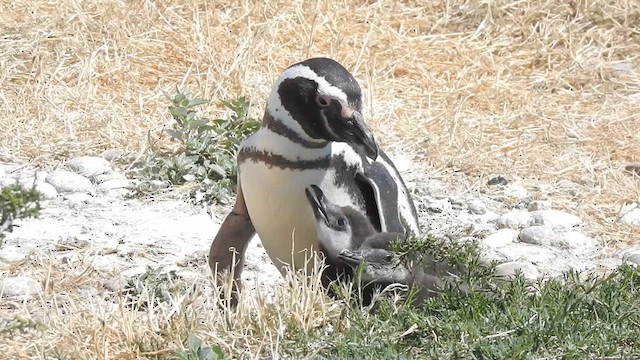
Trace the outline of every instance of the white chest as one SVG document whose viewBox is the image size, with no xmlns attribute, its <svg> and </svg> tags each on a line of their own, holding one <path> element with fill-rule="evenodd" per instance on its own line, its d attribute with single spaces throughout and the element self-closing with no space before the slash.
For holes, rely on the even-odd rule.
<svg viewBox="0 0 640 360">
<path fill-rule="evenodd" d="M 240 180 L 249 214 L 265 249 L 274 263 L 279 268 L 281 264 L 294 264 L 296 268 L 302 267 L 306 259 L 312 255 L 311 250 L 318 250 L 315 219 L 303 189 L 314 183 L 323 189 L 328 199 L 332 202 L 343 206 L 351 204 L 351 200 L 345 188 L 336 187 L 334 183 L 334 175 L 332 170 L 311 170 L 299 171 L 274 167 L 270 168 L 263 163 L 249 162 L 242 165 L 240 172 Z"/>
<path fill-rule="evenodd" d="M 256 231 L 273 263 L 280 269 L 282 264 L 292 265 L 296 268 L 303 267 L 306 260 L 312 257 L 312 251 L 318 250 L 315 219 L 305 194 L 305 188 L 312 184 L 320 187 L 331 202 L 341 206 L 352 205 L 353 200 L 345 187 L 336 186 L 336 171 L 332 167 L 317 169 L 297 169 L 286 167 L 271 166 L 264 162 L 248 159 L 239 164 L 239 178 L 248 211 Z M 290 160 L 307 160 L 334 154 L 337 150 L 344 151 L 343 147 L 338 147 L 315 150 L 315 154 L 309 149 L 305 152 L 276 148 L 271 141 L 268 148 L 254 137 L 244 143 L 243 148 L 266 149 L 271 153 L 286 157 Z M 355 178 L 355 169 L 353 174 L 340 174 L 349 178 Z M 301 155 L 291 158 L 292 153 Z"/>
</svg>

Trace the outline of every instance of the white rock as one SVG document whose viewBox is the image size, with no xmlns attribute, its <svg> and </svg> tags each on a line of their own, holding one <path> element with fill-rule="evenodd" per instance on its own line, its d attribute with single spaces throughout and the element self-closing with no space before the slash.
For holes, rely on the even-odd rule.
<svg viewBox="0 0 640 360">
<path fill-rule="evenodd" d="M 534 281 L 538 279 L 540 275 L 539 271 L 533 264 L 525 262 L 507 262 L 496 266 L 496 275 L 503 277 L 514 277 L 517 272 L 521 273 L 524 279 L 530 281 Z"/>
<path fill-rule="evenodd" d="M 508 244 L 496 250 L 499 254 L 511 261 L 525 261 L 537 264 L 550 262 L 558 256 L 556 252 L 545 247 L 523 243 L 511 243 L 513 244 Z"/>
<path fill-rule="evenodd" d="M 87 177 L 92 177 L 98 175 L 103 174 L 111 170 L 111 166 L 108 160 L 100 157 L 88 156 L 83 156 L 75 158 L 68 161 L 66 166 L 78 174 Z"/>
<path fill-rule="evenodd" d="M 503 191 L 504 195 L 517 199 L 523 199 L 527 197 L 528 195 L 528 191 L 523 186 L 515 184 L 511 184 L 511 185 L 506 186 Z"/>
<path fill-rule="evenodd" d="M 82 204 L 87 204 L 91 202 L 93 198 L 91 195 L 82 193 L 77 193 L 75 194 L 68 194 L 64 196 L 64 200 L 68 201 L 69 203 L 77 205 Z"/>
<path fill-rule="evenodd" d="M 632 210 L 625 213 L 619 220 L 621 223 L 629 225 L 640 225 L 640 208 L 636 208 Z"/>
<path fill-rule="evenodd" d="M 123 189 L 131 187 L 133 183 L 134 182 L 128 179 L 112 179 L 114 180 L 109 180 L 102 183 L 97 186 L 98 190 L 105 192 L 116 189 Z"/>
<path fill-rule="evenodd" d="M 42 290 L 41 284 L 30 277 L 22 276 L 18 276 L 16 277 L 12 277 L 0 279 L 0 291 L 4 298 L 20 298 L 23 300 L 27 300 L 40 293 Z"/>
<path fill-rule="evenodd" d="M 48 200 L 57 198 L 58 194 L 58 192 L 54 186 L 50 184 L 40 180 L 37 180 L 35 186 L 35 190 L 40 194 L 42 199 Z"/>
<path fill-rule="evenodd" d="M 49 172 L 40 170 L 35 172 L 35 176 L 36 180 L 45 181 L 48 174 L 48 173 Z"/>
<path fill-rule="evenodd" d="M 518 231 L 517 230 L 505 228 L 506 229 L 500 229 L 483 239 L 482 242 L 485 245 L 491 248 L 497 248 L 502 247 L 515 241 L 518 235 Z"/>
<path fill-rule="evenodd" d="M 0 188 L 8 187 L 17 183 L 18 182 L 16 179 L 9 177 L 0 177 Z"/>
<path fill-rule="evenodd" d="M 469 201 L 467 205 L 469 212 L 473 214 L 482 215 L 486 213 L 487 211 L 485 204 L 480 200 L 478 199 L 474 199 Z"/>
<path fill-rule="evenodd" d="M 19 184 L 24 188 L 26 189 L 30 189 L 34 187 L 36 180 L 37 179 L 33 176 L 24 176 L 26 177 L 21 177 L 17 179 Z"/>
<path fill-rule="evenodd" d="M 112 148 L 114 149 L 110 149 L 103 151 L 100 156 L 108 161 L 113 161 L 125 155 L 126 151 L 124 149 Z"/>
<path fill-rule="evenodd" d="M 54 186 L 59 193 L 80 193 L 89 192 L 92 187 L 91 181 L 85 177 L 69 171 L 63 170 L 56 170 L 48 175 L 46 178 L 46 182 Z"/>
<path fill-rule="evenodd" d="M 550 201 L 540 200 L 539 200 L 531 202 L 528 206 L 528 210 L 531 211 L 546 210 L 551 208 L 551 203 Z"/>
<path fill-rule="evenodd" d="M 568 213 L 562 211 L 556 210 L 550 209 L 552 210 L 541 210 L 532 212 L 533 218 L 533 224 L 538 225 L 544 225 L 549 226 L 553 228 L 563 228 L 568 229 L 581 224 L 582 220 L 578 216 Z"/>
<path fill-rule="evenodd" d="M 554 245 L 564 248 L 572 249 L 574 253 L 580 253 L 589 251 L 595 249 L 598 245 L 598 241 L 578 231 L 569 231 L 559 235 Z"/>
<path fill-rule="evenodd" d="M 524 243 L 534 244 L 539 245 L 551 245 L 555 240 L 556 234 L 551 227 L 545 226 L 531 226 L 521 230 L 519 237 L 519 240 Z"/>
<path fill-rule="evenodd" d="M 532 214 L 525 210 L 512 210 L 507 213 L 503 214 L 499 219 L 497 224 L 499 228 L 504 228 L 519 229 L 530 225 L 532 220 Z"/>
<path fill-rule="evenodd" d="M 433 200 L 428 201 L 425 203 L 426 209 L 427 212 L 438 214 L 442 213 L 447 209 L 451 208 L 451 204 L 445 199 L 441 200 L 431 199 Z"/>
<path fill-rule="evenodd" d="M 106 191 L 105 194 L 110 197 L 115 198 L 124 198 L 130 194 L 130 190 L 129 189 L 121 188 L 119 189 L 114 189 Z"/>
<path fill-rule="evenodd" d="M 25 260 L 28 256 L 26 252 L 17 247 L 4 244 L 0 249 L 0 262 L 4 262 L 8 263 L 19 262 Z"/>
<path fill-rule="evenodd" d="M 125 179 L 126 181 L 127 177 L 123 174 L 118 172 L 112 171 L 111 171 L 104 174 L 97 175 L 93 177 L 93 181 L 97 184 L 99 184 L 112 180 L 121 180 Z"/>
<path fill-rule="evenodd" d="M 118 261 L 115 255 L 107 255 L 103 256 L 99 255 L 95 255 L 97 256 L 92 257 L 90 261 L 92 267 L 96 270 L 102 272 L 112 272 L 118 269 L 121 263 L 122 262 Z"/>
<path fill-rule="evenodd" d="M 623 259 L 625 262 L 629 262 L 638 265 L 640 265 L 640 252 L 636 253 L 633 253 Z"/>
<path fill-rule="evenodd" d="M 640 265 L 640 247 L 634 247 L 636 248 L 631 248 L 627 249 L 621 253 L 621 257 L 623 261 L 623 262 L 627 262 L 633 264 Z"/>
</svg>

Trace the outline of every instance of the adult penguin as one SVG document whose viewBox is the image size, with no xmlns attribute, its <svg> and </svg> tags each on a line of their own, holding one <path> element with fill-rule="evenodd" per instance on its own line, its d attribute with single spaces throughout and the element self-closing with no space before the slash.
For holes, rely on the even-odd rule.
<svg viewBox="0 0 640 360">
<path fill-rule="evenodd" d="M 273 263 L 282 271 L 285 264 L 297 269 L 307 264 L 312 250 L 318 250 L 314 215 L 305 195 L 305 188 L 312 184 L 320 187 L 329 201 L 339 206 L 350 206 L 366 215 L 378 231 L 419 233 L 417 214 L 405 184 L 393 163 L 378 146 L 362 115 L 362 91 L 354 78 L 340 63 L 328 58 L 312 58 L 288 67 L 278 78 L 271 90 L 260 129 L 242 142 L 238 155 L 238 183 L 234 208 L 225 219 L 210 248 L 209 263 L 213 272 L 231 271 L 238 285 L 244 263 L 244 256 L 250 239 L 256 232 Z"/>
</svg>

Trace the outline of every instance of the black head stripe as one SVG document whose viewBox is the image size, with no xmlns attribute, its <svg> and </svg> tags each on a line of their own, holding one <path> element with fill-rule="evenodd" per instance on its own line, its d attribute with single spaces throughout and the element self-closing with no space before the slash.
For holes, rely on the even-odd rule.
<svg viewBox="0 0 640 360">
<path fill-rule="evenodd" d="M 348 103 L 357 111 L 361 111 L 362 107 L 362 92 L 360 86 L 350 72 L 346 68 L 336 61 L 329 58 L 319 57 L 317 58 L 312 58 L 301 62 L 295 65 L 302 65 L 307 66 L 317 74 L 326 79 L 328 83 L 342 90 L 347 96 Z"/>
<path fill-rule="evenodd" d="M 324 126 L 319 126 L 323 121 L 320 117 L 320 112 L 318 106 L 315 101 L 318 85 L 316 81 L 302 77 L 287 79 L 283 80 L 278 89 L 278 94 L 284 109 L 288 111 L 293 119 L 299 123 L 307 135 L 315 139 L 325 139 L 329 137 Z"/>
</svg>

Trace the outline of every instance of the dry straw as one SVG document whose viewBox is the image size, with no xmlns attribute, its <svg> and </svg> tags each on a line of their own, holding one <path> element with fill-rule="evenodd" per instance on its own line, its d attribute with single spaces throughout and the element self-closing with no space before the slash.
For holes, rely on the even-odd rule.
<svg viewBox="0 0 640 360">
<path fill-rule="evenodd" d="M 366 115 L 387 149 L 409 151 L 417 158 L 442 169 L 461 170 L 472 177 L 511 173 L 523 180 L 536 196 L 550 195 L 556 202 L 598 224 L 597 235 L 612 243 L 625 242 L 638 234 L 637 230 L 614 223 L 621 203 L 639 199 L 638 180 L 622 171 L 626 162 L 640 160 L 640 82 L 637 67 L 640 50 L 640 2 L 636 0 L 618 1 L 566 1 L 477 1 L 277 2 L 138 1 L 80 2 L 16 1 L 0 4 L 0 127 L 0 148 L 5 158 L 18 157 L 44 163 L 119 146 L 138 153 L 145 148 L 148 130 L 157 131 L 171 122 L 161 90 L 170 90 L 177 84 L 214 102 L 206 111 L 214 117 L 224 110 L 218 101 L 244 95 L 253 100 L 253 113 L 259 117 L 272 81 L 284 67 L 303 58 L 320 55 L 335 57 L 353 71 L 366 90 Z M 573 191 L 557 191 L 562 181 L 570 181 Z"/>
<path fill-rule="evenodd" d="M 219 101 L 243 95 L 254 101 L 253 114 L 259 116 L 273 80 L 283 68 L 309 56 L 326 55 L 337 59 L 353 72 L 366 90 L 365 114 L 386 149 L 414 155 L 414 160 L 432 165 L 441 174 L 459 170 L 475 180 L 503 174 L 519 178 L 535 197 L 550 197 L 557 206 L 584 216 L 593 232 L 611 248 L 640 238 L 639 228 L 617 224 L 618 211 L 624 203 L 640 199 L 640 180 L 623 171 L 625 163 L 640 160 L 640 82 L 638 66 L 640 50 L 640 0 L 514 1 L 228 1 L 43 1 L 19 0 L 0 3 L 0 160 L 26 159 L 50 166 L 73 155 L 96 154 L 107 148 L 120 147 L 137 153 L 145 149 L 148 131 L 157 131 L 171 122 L 161 90 L 170 90 L 177 84 L 199 96 L 215 100 L 206 110 L 212 118 L 224 110 Z M 86 342 L 95 345 L 97 353 L 106 352 L 116 338 L 145 336 L 130 317 L 119 318 L 133 329 L 113 336 L 109 330 L 125 326 L 106 321 L 100 335 L 92 324 L 87 329 Z M 26 349 L 35 351 L 48 346 L 47 339 Z"/>
</svg>

